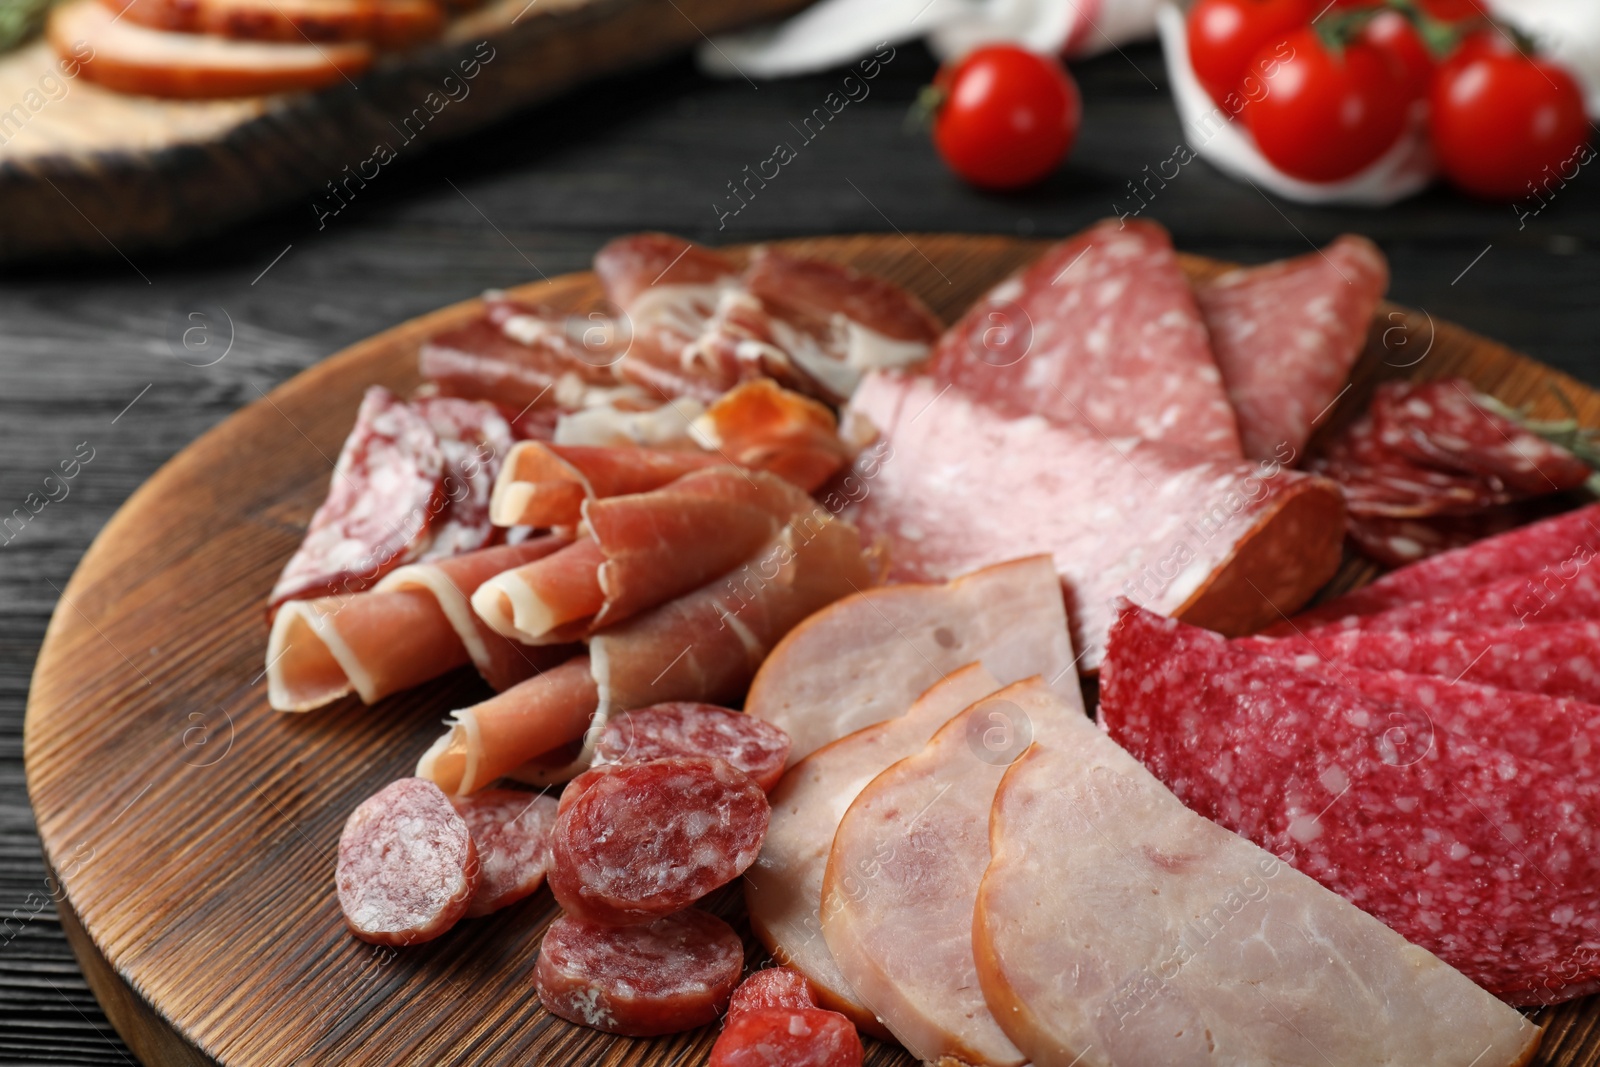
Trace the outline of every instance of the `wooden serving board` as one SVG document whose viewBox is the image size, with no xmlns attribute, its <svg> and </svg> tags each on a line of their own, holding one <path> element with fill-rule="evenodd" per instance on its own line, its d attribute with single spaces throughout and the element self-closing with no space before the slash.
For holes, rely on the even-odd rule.
<svg viewBox="0 0 1600 1067">
<path fill-rule="evenodd" d="M 270 711 L 262 678 L 265 596 L 326 490 L 331 467 L 365 387 L 376 382 L 404 392 L 418 385 L 415 356 L 423 338 L 474 318 L 482 305 L 470 300 L 400 325 L 314 366 L 204 435 L 155 474 L 112 519 L 84 557 L 53 616 L 33 678 L 25 732 L 26 775 L 48 863 L 63 883 L 62 920 L 91 986 L 127 1042 L 148 1065 L 472 1065 L 577 1063 L 661 1067 L 702 1063 L 714 1036 L 709 1030 L 649 1041 L 609 1037 L 547 1016 L 533 992 L 532 970 L 543 927 L 556 911 L 548 891 L 487 919 L 468 920 L 439 940 L 396 953 L 354 940 L 344 929 L 332 881 L 342 821 L 361 799 L 411 770 L 448 709 L 482 698 L 480 683 L 464 671 L 368 708 L 349 701 L 301 717 Z M 1366 355 L 1334 421 L 1360 409 L 1378 377 L 1463 375 L 1507 402 L 1560 416 L 1554 385 L 1574 403 L 1587 425 L 1600 423 L 1599 394 L 1492 341 L 1386 304 L 1375 321 Z M 846 262 L 909 287 L 948 320 L 1043 245 L 1008 238 L 927 235 L 826 238 L 788 243 L 796 250 Z M 1540 1013 L 1548 1029 L 1540 1064 L 1600 1064 L 1600 1002 L 1592 998 Z M 582 310 L 600 295 L 592 275 L 579 273 L 515 290 L 516 295 L 561 309 Z M 910 1064 L 900 1049 L 869 1041 L 869 1064 Z M 724 890 L 710 905 L 745 929 L 736 892 Z M 1223 265 L 1190 258 L 1195 274 L 1214 273 Z M 1340 580 L 1359 580 L 1365 570 L 1352 562 Z"/>
<path fill-rule="evenodd" d="M 476 130 L 520 108 L 591 80 L 683 51 L 709 35 L 780 17 L 806 6 L 811 0 L 490 0 L 486 7 L 453 20 L 438 43 L 383 59 L 355 81 L 319 92 L 213 101 L 174 101 L 112 93 L 80 77 L 64 78 L 49 44 L 40 41 L 0 58 L 0 223 L 0 263 L 48 259 L 130 256 L 143 250 L 174 247 L 271 208 L 303 199 L 308 221 L 319 217 L 312 203 L 338 207 L 328 187 L 364 173 L 370 178 L 451 138 Z M 462 62 L 473 63 L 471 80 L 462 79 Z M 375 154 L 378 145 L 387 145 L 395 158 Z"/>
</svg>

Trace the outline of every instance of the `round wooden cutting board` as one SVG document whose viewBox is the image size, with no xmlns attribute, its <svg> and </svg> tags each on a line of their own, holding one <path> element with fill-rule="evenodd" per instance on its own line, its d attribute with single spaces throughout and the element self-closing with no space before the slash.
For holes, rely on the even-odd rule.
<svg viewBox="0 0 1600 1067">
<path fill-rule="evenodd" d="M 548 890 L 489 918 L 468 920 L 437 941 L 398 952 L 361 943 L 346 933 L 334 893 L 334 859 L 343 820 L 362 799 L 413 768 L 447 710 L 482 698 L 481 684 L 464 671 L 368 708 L 349 700 L 310 715 L 279 715 L 266 706 L 264 598 L 327 488 L 331 468 L 365 387 L 377 382 L 404 393 L 419 384 L 415 357 L 422 339 L 479 315 L 480 302 L 470 300 L 398 326 L 314 366 L 201 437 L 153 476 L 106 526 L 82 561 L 54 613 L 33 678 L 24 736 L 28 783 L 48 862 L 64 884 L 61 917 L 93 989 L 125 1040 L 147 1064 L 290 1065 L 698 1064 L 715 1038 L 710 1030 L 649 1041 L 614 1038 L 552 1018 L 533 992 L 532 970 L 543 928 L 556 911 Z M 1506 402 L 1552 417 L 1564 414 L 1555 385 L 1588 425 L 1600 424 L 1600 395 L 1495 343 L 1419 313 L 1385 305 L 1374 322 L 1367 353 L 1330 426 L 1362 408 L 1380 377 L 1462 375 Z M 1043 245 L 1008 238 L 927 235 L 829 238 L 792 242 L 790 247 L 886 276 L 922 296 L 947 321 Z M 1600 1064 L 1600 1003 L 1592 998 L 1541 1013 L 1548 1029 L 1540 1064 Z M 594 277 L 581 273 L 522 288 L 514 295 L 574 312 L 599 299 Z M 902 1050 L 869 1041 L 869 1064 L 911 1063 Z M 742 924 L 736 892 L 723 891 L 711 909 Z M 1352 562 L 1337 584 L 1361 581 L 1369 569 Z M 1221 270 L 1220 263 L 1187 260 L 1197 275 Z"/>
</svg>

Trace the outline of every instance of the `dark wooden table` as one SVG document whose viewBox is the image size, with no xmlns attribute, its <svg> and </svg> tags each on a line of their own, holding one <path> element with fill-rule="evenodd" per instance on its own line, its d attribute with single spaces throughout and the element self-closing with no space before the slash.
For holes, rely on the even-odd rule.
<svg viewBox="0 0 1600 1067">
<path fill-rule="evenodd" d="M 1079 65 L 1087 118 L 1072 164 L 1039 189 L 1006 198 L 969 192 L 944 172 L 925 138 L 901 132 L 907 106 L 934 68 L 925 50 L 909 45 L 808 144 L 794 130 L 841 83 L 843 72 L 763 85 L 703 80 L 686 60 L 596 86 L 377 178 L 320 230 L 309 203 L 166 259 L 123 257 L 108 246 L 105 262 L 16 271 L 0 278 L 0 516 L 56 496 L 0 548 L 0 1064 L 132 1064 L 86 988 L 55 918 L 27 799 L 21 758 L 23 711 L 32 664 L 59 591 L 95 533 L 142 480 L 201 432 L 311 363 L 372 332 L 479 291 L 582 268 L 605 239 L 653 227 L 716 243 L 815 233 L 955 231 L 1061 235 L 1132 204 L 1126 185 L 1167 160 L 1180 139 L 1158 50 L 1144 46 Z M 1300 253 L 1346 229 L 1374 236 L 1394 265 L 1393 298 L 1490 335 L 1592 383 L 1600 383 L 1594 337 L 1600 330 L 1600 194 L 1586 172 L 1521 221 L 1512 207 L 1475 204 L 1441 189 L 1386 211 L 1306 209 L 1270 199 L 1194 161 L 1151 200 L 1146 214 L 1168 225 L 1182 249 L 1246 262 Z M 736 215 L 728 187 L 785 141 L 800 153 Z M 68 484 L 45 480 L 59 464 L 92 448 L 94 457 Z"/>
</svg>

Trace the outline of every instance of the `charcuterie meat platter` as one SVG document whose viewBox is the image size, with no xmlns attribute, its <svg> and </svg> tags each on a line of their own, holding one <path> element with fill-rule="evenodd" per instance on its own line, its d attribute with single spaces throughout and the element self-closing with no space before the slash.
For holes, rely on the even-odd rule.
<svg viewBox="0 0 1600 1067">
<path fill-rule="evenodd" d="M 455 670 L 367 705 L 343 698 L 306 715 L 285 715 L 269 706 L 263 607 L 328 489 L 329 474 L 364 392 L 375 385 L 408 396 L 422 384 L 417 355 L 427 340 L 471 329 L 497 300 L 572 319 L 614 311 L 593 274 L 572 274 L 439 310 L 354 345 L 294 378 L 188 446 L 134 494 L 97 538 L 66 588 L 49 627 L 30 691 L 25 741 L 28 784 L 65 926 L 91 987 L 129 1045 L 146 1064 L 419 1064 L 576 1063 L 666 1065 L 704 1062 L 718 1031 L 712 1026 L 654 1039 L 613 1036 L 548 1014 L 535 991 L 540 938 L 558 910 L 548 889 L 425 943 L 394 948 L 349 936 L 333 881 L 346 817 L 388 783 L 411 775 L 444 710 L 472 705 L 488 691 L 470 671 Z M 1316 412 L 1310 454 L 1359 423 L 1384 381 L 1462 379 L 1527 418 L 1600 424 L 1600 394 L 1495 342 L 1416 310 L 1379 303 L 1349 382 L 1328 411 Z M 949 324 L 1009 273 L 1039 256 L 1046 242 L 960 235 L 867 236 L 783 241 L 779 251 L 845 265 L 903 287 Z M 1545 1031 L 1536 1064 L 1600 1064 L 1600 1013 L 1593 996 L 1527 1011 Z M 701 906 L 735 925 L 752 968 L 767 957 L 738 891 L 721 888 Z M 1261 629 L 1274 618 L 1241 620 L 1222 609 L 1216 583 L 1185 603 L 1186 618 L 1229 632 Z M 1367 583 L 1378 567 L 1348 547 L 1322 600 Z M 896 1043 L 867 1038 L 866 1063 L 913 1063 Z M 1192 281 L 1218 277 L 1228 265 L 1184 255 L 1181 266 Z M 1308 544 L 1319 512 L 1294 500 Z M 943 408 L 944 427 L 960 425 L 961 409 Z M 1264 571 L 1246 568 L 1238 581 L 1262 583 Z M 1119 652 L 1112 642 L 1102 671 L 1112 672 Z M 1003 345 L 990 366 L 1008 366 Z"/>
</svg>

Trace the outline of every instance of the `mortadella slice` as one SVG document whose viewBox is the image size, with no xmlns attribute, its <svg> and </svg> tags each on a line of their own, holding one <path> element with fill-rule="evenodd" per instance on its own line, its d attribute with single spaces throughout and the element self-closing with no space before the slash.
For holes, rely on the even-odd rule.
<svg viewBox="0 0 1600 1067">
<path fill-rule="evenodd" d="M 977 976 L 972 944 L 973 914 L 979 885 L 990 860 L 988 826 L 994 794 L 1008 765 L 1028 747 L 1035 735 L 1048 736 L 1049 723 L 1031 720 L 1012 702 L 990 696 L 975 703 L 944 724 L 923 749 L 890 766 L 863 789 L 848 808 L 835 833 L 824 882 L 821 913 L 824 938 L 842 974 L 861 999 L 911 1054 L 924 1063 L 954 1062 L 991 1067 L 1016 1067 L 1026 1060 L 988 1011 Z M 1067 699 L 1075 714 L 1082 716 L 1081 700 Z"/>
<path fill-rule="evenodd" d="M 901 715 L 917 696 L 951 670 L 979 661 L 1003 684 L 1040 673 L 1069 699 L 1079 692 L 1059 582 L 1048 556 L 1036 556 L 995 564 L 939 585 L 901 584 L 866 590 L 841 600 L 800 625 L 774 649 L 757 674 L 744 704 L 747 713 L 781 727 L 791 738 L 790 764 L 863 727 Z"/>
<path fill-rule="evenodd" d="M 1193 287 L 1228 397 L 1236 414 L 1244 455 L 1251 459 L 1273 459 L 1294 466 L 1318 419 L 1326 414 L 1346 386 L 1352 367 L 1363 350 L 1370 322 L 1389 282 L 1387 263 L 1381 251 L 1366 238 L 1344 234 L 1324 249 L 1300 257 L 1230 271 Z"/>
<path fill-rule="evenodd" d="M 1195 300 L 1165 230 L 1152 222 L 1107 220 L 1047 250 L 1037 261 L 994 288 L 945 333 L 929 361 L 928 371 L 940 386 L 950 385 L 1010 416 L 1041 414 L 1060 422 L 1080 424 L 1108 437 L 1140 437 L 1186 448 L 1202 454 L 1237 459 L 1242 455 L 1238 427 Z"/>
<path fill-rule="evenodd" d="M 1344 521 L 1343 499 L 1331 481 L 1289 470 L 1275 461 L 1254 464 L 1190 452 L 1154 442 L 1112 441 L 1079 426 L 1055 424 L 1039 416 L 1012 419 L 926 377 L 868 376 L 850 406 L 882 432 L 882 441 L 857 460 L 856 476 L 865 488 L 850 515 L 867 536 L 888 538 L 894 579 L 936 582 L 1007 558 L 1050 552 L 1067 589 L 1072 641 L 1086 670 L 1097 666 L 1117 598 L 1128 596 L 1150 607 L 1229 634 L 1252 632 L 1303 605 L 1338 569 Z"/>
<path fill-rule="evenodd" d="M 919 751 L 933 734 L 956 713 L 1000 687 L 998 681 L 977 663 L 950 672 L 893 716 L 825 746 L 791 767 L 770 794 L 771 816 L 761 855 L 745 873 L 745 898 L 752 928 L 780 964 L 804 974 L 825 1006 L 848 1015 L 859 1026 L 883 1037 L 887 1032 L 838 969 L 824 938 L 820 908 L 827 864 L 838 823 L 861 790 L 888 766 Z"/>
<path fill-rule="evenodd" d="M 1260 848 L 1194 813 L 1116 743 L 1035 680 L 997 693 L 1039 720 L 1054 716 L 1059 733 L 1036 744 L 1008 769 L 997 794 L 990 827 L 991 860 L 979 891 L 972 933 L 979 975 L 989 1006 L 1008 1034 L 1037 1067 L 1104 1067 L 1149 1063 L 1243 1067 L 1336 1063 L 1421 1063 L 1503 1067 L 1527 1063 L 1538 1046 L 1541 1030 L 1430 954 Z"/>
</svg>

